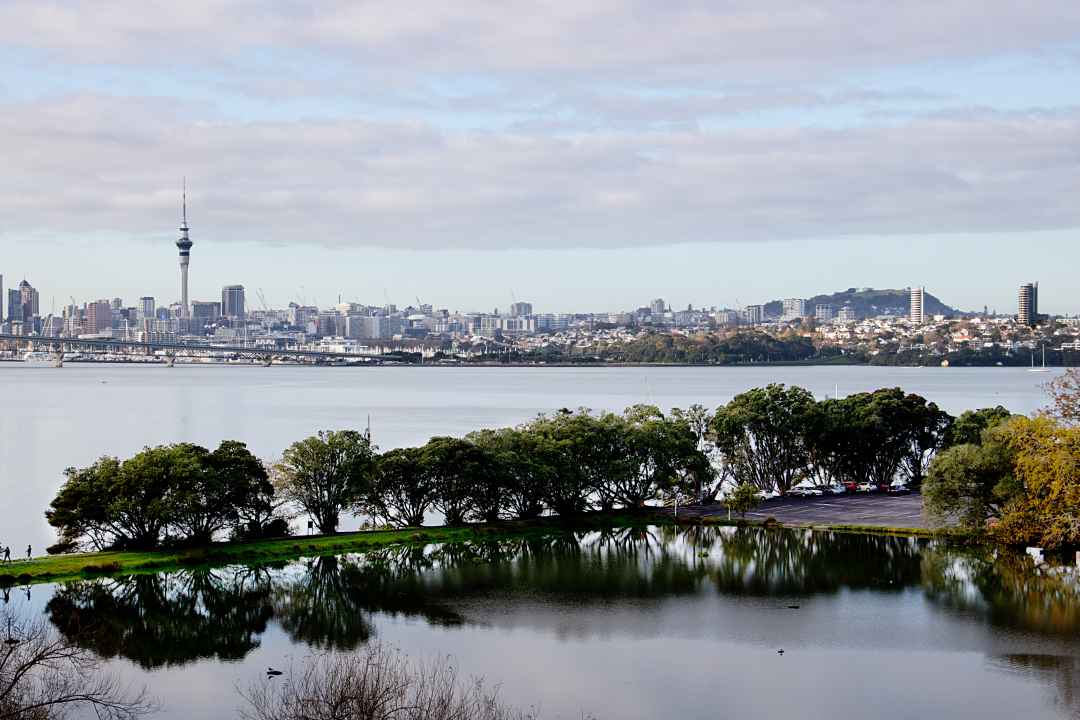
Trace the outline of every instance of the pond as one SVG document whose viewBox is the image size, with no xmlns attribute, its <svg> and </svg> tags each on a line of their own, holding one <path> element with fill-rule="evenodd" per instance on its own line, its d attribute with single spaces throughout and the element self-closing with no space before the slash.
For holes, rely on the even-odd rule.
<svg viewBox="0 0 1080 720">
<path fill-rule="evenodd" d="M 1040 563 L 1028 555 L 961 549 L 914 538 L 756 528 L 652 527 L 581 532 L 561 531 L 517 538 L 384 549 L 366 554 L 310 558 L 278 566 L 189 569 L 167 573 L 10 589 L 3 599 L 18 614 L 41 614 L 59 631 L 106 659 L 109 670 L 155 695 L 164 718 L 232 717 L 242 704 L 237 691 L 265 681 L 266 667 L 299 668 L 314 652 L 352 652 L 372 642 L 385 643 L 421 660 L 450 655 L 465 674 L 498 686 L 502 701 L 539 710 L 541 718 L 796 717 L 802 718 L 1073 717 L 1080 709 L 1080 579 L 1074 566 Z"/>
</svg>

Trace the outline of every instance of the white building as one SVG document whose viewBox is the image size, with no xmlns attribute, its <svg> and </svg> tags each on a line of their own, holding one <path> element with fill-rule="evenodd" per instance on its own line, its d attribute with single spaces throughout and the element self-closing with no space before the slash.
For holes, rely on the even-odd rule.
<svg viewBox="0 0 1080 720">
<path fill-rule="evenodd" d="M 917 288 L 913 287 L 909 289 L 910 293 L 910 297 L 909 320 L 914 324 L 921 325 L 925 323 L 924 304 L 924 288 L 920 287 Z"/>
</svg>

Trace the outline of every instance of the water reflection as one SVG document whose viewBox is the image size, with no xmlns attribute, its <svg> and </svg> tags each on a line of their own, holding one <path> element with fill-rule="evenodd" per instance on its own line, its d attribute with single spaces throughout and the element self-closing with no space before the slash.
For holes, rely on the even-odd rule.
<svg viewBox="0 0 1080 720">
<path fill-rule="evenodd" d="M 259 645 L 259 639 L 272 616 L 270 574 L 264 570 L 243 568 L 238 570 L 194 570 L 123 578 L 73 582 L 61 586 L 47 604 L 46 610 L 52 622 L 66 638 L 106 658 L 124 657 L 147 669 L 186 663 L 199 658 L 241 659 Z"/>
<path fill-rule="evenodd" d="M 1007 627 L 1071 642 L 1080 628 L 1080 587 L 1075 568 L 1037 564 L 1024 555 L 964 551 L 910 538 L 754 528 L 656 527 L 582 532 L 562 532 L 504 540 L 480 537 L 468 542 L 382 549 L 364 554 L 312 558 L 283 567 L 202 569 L 69 583 L 59 587 L 46 607 L 50 619 L 65 636 L 105 657 L 124 657 L 150 669 L 204 659 L 239 660 L 256 648 L 271 622 L 280 626 L 292 642 L 327 650 L 350 650 L 376 635 L 376 616 L 418 617 L 435 626 L 485 625 L 496 610 L 537 608 L 536 602 L 558 608 L 625 608 L 630 618 L 637 607 L 676 597 L 808 598 L 856 590 L 877 593 L 881 598 L 920 587 L 932 611 L 963 615 L 999 627 Z M 1016 660 L 1012 655 L 994 662 L 1030 664 L 1047 676 L 1050 660 Z M 1055 678 L 1075 678 L 1074 662 L 1054 664 Z M 1064 702 L 1072 703 L 1073 685 L 1054 680 L 1056 686 L 1068 687 Z"/>
<path fill-rule="evenodd" d="M 1016 552 L 973 551 L 960 553 L 938 546 L 931 546 L 923 553 L 922 562 L 923 583 L 929 596 L 945 608 L 968 615 L 981 618 L 997 626 L 1058 636 L 1075 637 L 1080 631 L 1080 574 L 1075 566 L 1051 560 L 1038 562 L 1027 554 Z"/>
</svg>

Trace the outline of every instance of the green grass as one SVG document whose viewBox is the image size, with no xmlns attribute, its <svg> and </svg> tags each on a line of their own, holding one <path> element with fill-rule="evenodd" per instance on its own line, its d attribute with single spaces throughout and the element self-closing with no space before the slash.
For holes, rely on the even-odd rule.
<svg viewBox="0 0 1080 720">
<path fill-rule="evenodd" d="M 501 539 L 547 533 L 561 529 L 586 529 L 602 527 L 630 527 L 649 524 L 664 524 L 671 522 L 655 513 L 590 514 L 577 519 L 572 524 L 553 519 L 514 521 L 458 527 L 448 526 L 366 531 L 314 536 L 295 536 L 261 541 L 220 543 L 198 548 L 145 551 L 113 551 L 54 555 L 0 565 L 0 585 L 31 584 L 115 575 L 150 573 L 195 566 L 220 566 L 239 563 L 251 564 L 290 561 L 298 558 L 365 551 L 393 545 L 438 543 L 482 539 Z"/>
<path fill-rule="evenodd" d="M 298 536 L 250 542 L 217 543 L 206 547 L 149 551 L 117 551 L 55 555 L 0 565 L 0 585 L 32 584 L 117 575 L 151 573 L 196 566 L 221 566 L 240 563 L 257 564 L 292 561 L 299 558 L 365 551 L 393 545 L 438 543 L 482 539 L 506 539 L 570 529 L 593 529 L 605 527 L 631 527 L 662 524 L 727 526 L 766 526 L 766 519 L 730 519 L 720 516 L 675 519 L 663 513 L 644 511 L 587 514 L 569 523 L 556 518 L 451 527 L 447 526 L 368 531 L 315 536 Z M 944 533 L 927 529 L 847 524 L 788 524 L 773 522 L 770 527 L 807 528 L 818 531 L 958 539 L 953 532 Z"/>
</svg>

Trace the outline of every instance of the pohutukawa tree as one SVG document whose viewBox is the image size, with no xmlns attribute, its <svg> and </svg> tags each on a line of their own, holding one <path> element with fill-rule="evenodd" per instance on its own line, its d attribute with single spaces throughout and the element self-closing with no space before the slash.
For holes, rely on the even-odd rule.
<svg viewBox="0 0 1080 720">
<path fill-rule="evenodd" d="M 380 455 L 376 463 L 368 507 L 373 514 L 392 524 L 408 527 L 418 527 L 423 525 L 426 514 L 439 497 L 439 487 L 421 448 L 402 448 L 388 451 Z"/>
<path fill-rule="evenodd" d="M 337 532 L 341 513 L 347 509 L 359 506 L 369 492 L 374 468 L 375 448 L 368 437 L 358 431 L 321 431 L 316 435 L 295 443 L 285 450 L 279 467 L 277 492 L 293 502 L 311 517 L 321 534 Z"/>
</svg>

